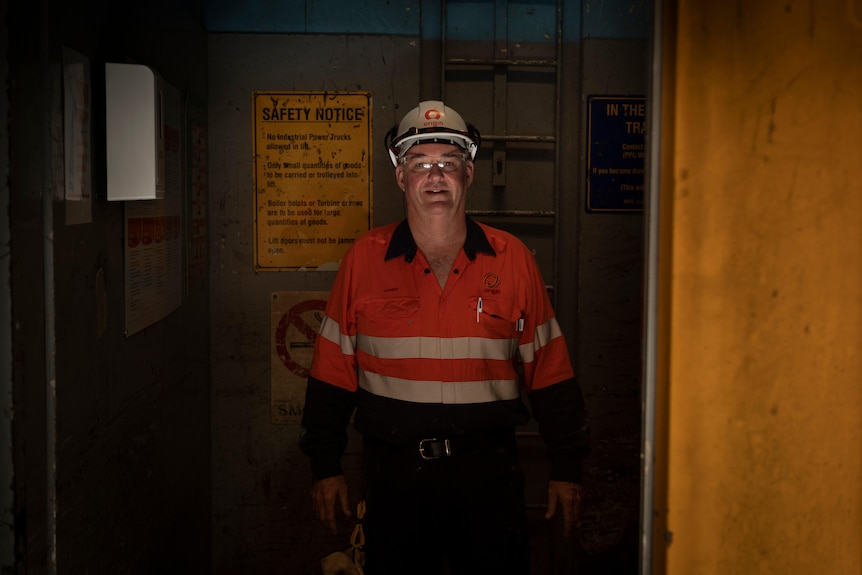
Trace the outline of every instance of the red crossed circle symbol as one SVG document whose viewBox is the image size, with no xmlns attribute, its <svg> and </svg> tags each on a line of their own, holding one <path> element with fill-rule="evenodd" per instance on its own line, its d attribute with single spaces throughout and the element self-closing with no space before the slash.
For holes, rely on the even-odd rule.
<svg viewBox="0 0 862 575">
<path fill-rule="evenodd" d="M 282 316 L 277 327 L 275 337 L 277 354 L 284 365 L 292 372 L 298 376 L 305 378 L 309 376 L 309 368 L 301 365 L 290 356 L 285 340 L 287 329 L 292 326 L 307 338 L 309 342 L 313 345 L 316 339 L 316 330 L 309 325 L 301 315 L 309 311 L 324 311 L 326 302 L 322 300 L 307 300 L 294 306 Z"/>
</svg>

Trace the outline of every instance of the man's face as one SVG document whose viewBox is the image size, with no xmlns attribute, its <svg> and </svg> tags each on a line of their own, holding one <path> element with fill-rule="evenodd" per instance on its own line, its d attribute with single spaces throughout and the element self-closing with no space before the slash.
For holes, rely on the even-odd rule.
<svg viewBox="0 0 862 575">
<path fill-rule="evenodd" d="M 463 214 L 466 208 L 465 198 L 467 189 L 472 182 L 474 165 L 468 154 L 461 148 L 451 144 L 429 143 L 413 145 L 396 168 L 396 178 L 400 188 L 405 192 L 408 214 L 421 215 L 446 214 Z"/>
</svg>

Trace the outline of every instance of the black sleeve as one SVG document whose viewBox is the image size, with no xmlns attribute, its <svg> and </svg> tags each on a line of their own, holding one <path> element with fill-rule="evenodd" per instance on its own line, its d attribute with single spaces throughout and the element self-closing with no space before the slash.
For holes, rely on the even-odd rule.
<svg viewBox="0 0 862 575">
<path fill-rule="evenodd" d="M 341 459 L 347 444 L 347 427 L 355 407 L 355 393 L 309 376 L 308 380 L 299 441 L 299 449 L 309 457 L 313 479 L 317 480 L 342 474 Z"/>
<path fill-rule="evenodd" d="M 569 379 L 542 389 L 535 390 L 529 395 L 533 415 L 539 425 L 539 431 L 546 445 L 551 467 L 551 479 L 561 481 L 581 483 L 583 478 L 583 461 L 590 451 L 589 438 L 589 424 L 585 411 L 583 395 L 575 379 Z"/>
</svg>

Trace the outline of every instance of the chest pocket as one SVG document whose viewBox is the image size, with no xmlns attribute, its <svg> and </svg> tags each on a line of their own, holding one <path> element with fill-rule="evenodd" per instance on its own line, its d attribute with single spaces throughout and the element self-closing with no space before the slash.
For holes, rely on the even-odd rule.
<svg viewBox="0 0 862 575">
<path fill-rule="evenodd" d="M 418 298 L 405 298 L 381 298 L 369 300 L 357 311 L 357 328 L 359 333 L 371 336 L 383 337 L 396 335 L 403 336 L 408 336 L 419 332 L 419 314 L 420 304 Z"/>
<path fill-rule="evenodd" d="M 481 337 L 501 339 L 519 338 L 518 323 L 522 315 L 521 311 L 514 306 L 514 301 L 506 297 L 471 297 L 467 303 L 470 313 L 471 320 L 476 322 L 476 334 Z"/>
</svg>

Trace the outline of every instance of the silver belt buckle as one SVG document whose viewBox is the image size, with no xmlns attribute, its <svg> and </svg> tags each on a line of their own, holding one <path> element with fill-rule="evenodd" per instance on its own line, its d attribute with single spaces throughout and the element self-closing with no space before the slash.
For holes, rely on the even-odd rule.
<svg viewBox="0 0 862 575">
<path fill-rule="evenodd" d="M 446 456 L 446 457 L 451 456 L 451 447 L 449 439 L 442 440 L 444 447 L 444 455 L 428 455 L 425 451 L 427 443 L 441 441 L 435 438 L 428 438 L 419 441 L 418 448 L 419 453 L 423 460 L 428 460 L 437 459 Z"/>
</svg>

